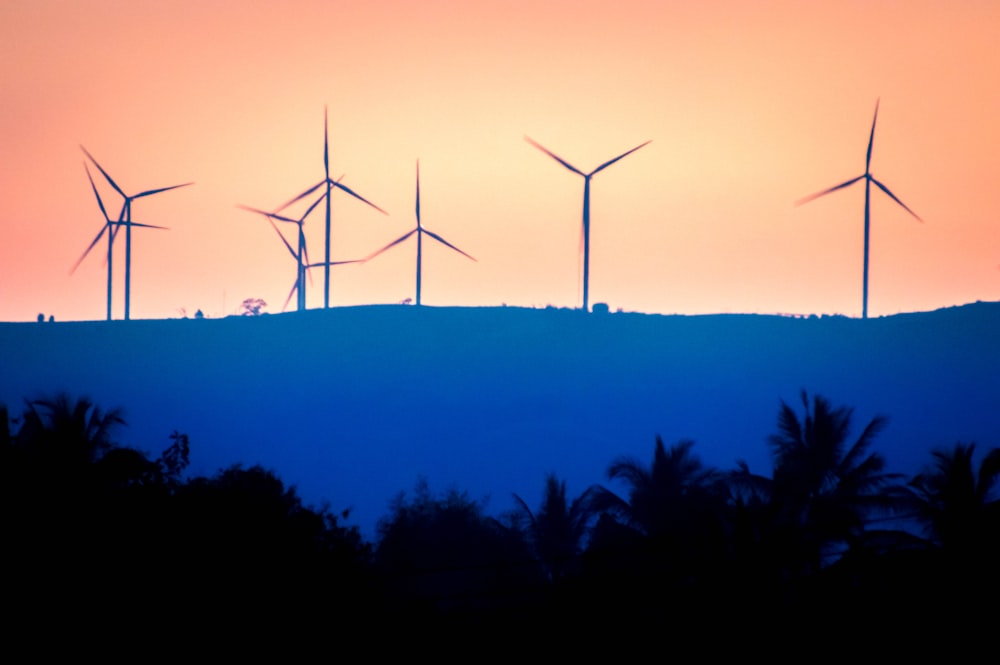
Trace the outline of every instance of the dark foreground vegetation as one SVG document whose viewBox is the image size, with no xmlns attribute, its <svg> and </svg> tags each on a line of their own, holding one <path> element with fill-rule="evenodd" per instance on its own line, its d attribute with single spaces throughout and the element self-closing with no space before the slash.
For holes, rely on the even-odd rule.
<svg viewBox="0 0 1000 665">
<path fill-rule="evenodd" d="M 596 483 L 574 498 L 555 474 L 543 480 L 538 497 L 512 497 L 513 510 L 494 517 L 459 488 L 436 493 L 424 482 L 399 495 L 379 524 L 375 543 L 366 542 L 346 514 L 304 505 L 294 490 L 265 468 L 234 465 L 208 477 L 188 477 L 189 438 L 175 432 L 158 458 L 116 442 L 121 415 L 64 395 L 31 401 L 16 418 L 0 406 L 0 453 L 6 605 L 16 618 L 7 628 L 41 625 L 56 633 L 69 625 L 104 631 L 139 625 L 175 642 L 198 631 L 245 640 L 261 632 L 328 640 L 412 630 L 430 640 L 487 636 L 501 644 L 530 637 L 577 650 L 626 635 L 631 644 L 681 638 L 686 630 L 710 630 L 720 638 L 791 630 L 841 641 L 864 625 L 885 632 L 888 617 L 912 630 L 997 612 L 1000 575 L 1000 452 L 960 443 L 935 452 L 922 473 L 910 479 L 891 472 L 873 446 L 885 421 L 876 419 L 852 431 L 851 410 L 803 393 L 801 406 L 782 405 L 771 441 L 772 469 L 714 469 L 701 464 L 690 440 L 667 446 L 657 438 L 649 459 L 611 459 L 607 479 L 624 493 Z"/>
</svg>

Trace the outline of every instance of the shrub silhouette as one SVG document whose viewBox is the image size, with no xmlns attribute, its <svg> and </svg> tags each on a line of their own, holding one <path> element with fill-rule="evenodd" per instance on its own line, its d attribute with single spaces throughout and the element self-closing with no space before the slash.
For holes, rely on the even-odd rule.
<svg viewBox="0 0 1000 665">
<path fill-rule="evenodd" d="M 524 603 L 526 589 L 541 583 L 543 578 L 519 533 L 484 515 L 481 504 L 470 499 L 466 493 L 451 489 L 438 496 L 431 493 L 425 479 L 417 483 L 412 499 L 401 493 L 393 502 L 389 515 L 378 522 L 375 557 L 378 570 L 384 577 L 388 602 L 409 612 L 419 608 L 435 617 L 445 616 L 470 618 L 509 610 Z"/>
</svg>

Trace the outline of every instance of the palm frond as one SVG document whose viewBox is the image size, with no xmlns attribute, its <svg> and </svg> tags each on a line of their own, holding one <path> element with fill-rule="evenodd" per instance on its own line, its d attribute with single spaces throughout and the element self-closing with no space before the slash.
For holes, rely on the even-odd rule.
<svg viewBox="0 0 1000 665">
<path fill-rule="evenodd" d="M 1000 491 L 1000 448 L 993 448 L 985 455 L 980 464 L 977 492 L 980 498 L 983 503 L 991 503 L 994 501 L 1000 501 L 1000 496 L 996 496 Z"/>
</svg>

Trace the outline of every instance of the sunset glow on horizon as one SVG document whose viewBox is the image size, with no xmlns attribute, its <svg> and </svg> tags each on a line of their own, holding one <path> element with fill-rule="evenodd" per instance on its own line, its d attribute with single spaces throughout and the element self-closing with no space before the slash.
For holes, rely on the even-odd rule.
<svg viewBox="0 0 1000 665">
<path fill-rule="evenodd" d="M 296 277 L 296 263 L 265 219 L 236 206 L 273 210 L 323 179 L 323 107 L 329 112 L 330 175 L 390 214 L 383 215 L 342 192 L 333 192 L 331 250 L 334 261 L 361 259 L 414 228 L 415 163 L 420 160 L 421 223 L 476 258 L 475 263 L 434 242 L 424 244 L 422 297 L 425 305 L 579 307 L 582 299 L 581 220 L 583 181 L 524 140 L 527 135 L 584 173 L 647 140 L 652 143 L 592 178 L 590 300 L 628 311 L 693 314 L 731 312 L 861 315 L 864 182 L 797 207 L 793 202 L 862 174 L 876 100 L 880 100 L 871 173 L 923 220 L 923 224 L 873 187 L 869 315 L 879 316 L 1000 298 L 1000 1 L 839 2 L 473 1 L 150 2 L 17 0 L 0 5 L 0 148 L 4 154 L 0 193 L 0 321 L 33 321 L 40 312 L 59 321 L 105 319 L 106 275 L 104 240 L 69 274 L 104 222 L 83 166 L 82 144 L 127 193 L 195 182 L 133 203 L 133 220 L 170 229 L 133 228 L 131 314 L 135 319 L 233 315 L 245 298 L 263 298 L 278 313 Z M 411 240 L 367 263 L 331 269 L 331 306 L 394 303 L 414 297 L 415 242 Z M 114 241 L 114 319 L 124 316 L 124 232 Z M 305 224 L 310 260 L 323 261 L 323 204 Z M 117 218 L 122 200 L 91 164 L 92 175 L 110 215 Z M 309 309 L 323 304 L 323 270 L 316 269 L 306 290 Z M 311 197 L 282 213 L 297 217 Z"/>
</svg>

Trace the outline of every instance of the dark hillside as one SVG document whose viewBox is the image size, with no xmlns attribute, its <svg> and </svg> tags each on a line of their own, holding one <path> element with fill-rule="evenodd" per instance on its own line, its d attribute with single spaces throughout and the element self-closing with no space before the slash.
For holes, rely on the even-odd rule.
<svg viewBox="0 0 1000 665">
<path fill-rule="evenodd" d="M 936 311 L 862 320 L 839 317 L 797 318 L 758 315 L 669 316 L 622 313 L 602 315 L 552 309 L 368 306 L 230 319 L 0 324 L 0 398 L 16 415 L 23 400 L 64 390 L 125 411 L 124 442 L 157 454 L 175 429 L 191 435 L 193 472 L 207 474 L 237 461 L 272 468 L 310 502 L 328 498 L 334 509 L 354 506 L 353 517 L 369 533 L 391 497 L 425 475 L 435 488 L 455 484 L 476 497 L 491 495 L 490 511 L 509 509 L 511 492 L 534 498 L 548 470 L 567 478 L 572 492 L 602 481 L 610 459 L 627 453 L 645 458 L 658 432 L 667 442 L 692 437 L 703 460 L 728 469 L 742 457 L 757 471 L 769 471 L 766 437 L 773 431 L 780 399 L 797 405 L 802 388 L 856 408 L 856 423 L 884 413 L 891 421 L 878 443 L 894 470 L 913 474 L 933 447 L 965 440 L 996 447 L 1000 436 L 1000 303 L 978 303 Z"/>
</svg>

